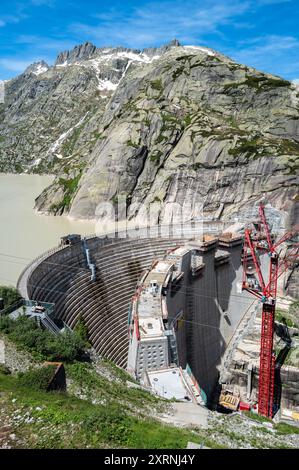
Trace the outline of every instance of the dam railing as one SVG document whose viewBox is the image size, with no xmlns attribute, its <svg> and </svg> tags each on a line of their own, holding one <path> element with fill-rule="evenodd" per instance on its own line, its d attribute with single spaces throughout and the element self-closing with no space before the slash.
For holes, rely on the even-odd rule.
<svg viewBox="0 0 299 470">
<path fill-rule="evenodd" d="M 97 235 L 93 234 L 83 237 L 87 240 L 97 239 L 102 242 L 103 245 L 114 244 L 117 240 L 151 238 L 172 238 L 176 239 L 181 238 L 185 240 L 208 233 L 217 234 L 232 224 L 228 222 L 203 220 L 189 223 L 191 222 L 186 222 L 186 224 L 170 224 L 131 228 Z M 20 275 L 17 282 L 17 288 L 22 296 L 28 299 L 27 282 L 31 275 L 37 266 L 52 255 L 64 250 L 68 249 L 68 246 L 59 245 L 50 249 L 34 258 L 23 270 Z"/>
</svg>

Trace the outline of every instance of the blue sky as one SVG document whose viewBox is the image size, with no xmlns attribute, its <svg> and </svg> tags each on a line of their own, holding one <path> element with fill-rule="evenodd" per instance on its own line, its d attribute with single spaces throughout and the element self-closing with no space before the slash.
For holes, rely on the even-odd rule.
<svg viewBox="0 0 299 470">
<path fill-rule="evenodd" d="M 127 1 L 115 0 L 0 0 L 0 79 L 8 79 L 22 72 L 32 62 L 43 59 L 52 65 L 58 53 L 88 40 L 99 46 L 115 46 L 120 45 L 136 48 L 158 46 L 176 38 L 184 44 L 203 45 L 217 50 L 240 62 L 291 80 L 299 78 L 299 0 L 159 0 L 133 0 Z"/>
</svg>

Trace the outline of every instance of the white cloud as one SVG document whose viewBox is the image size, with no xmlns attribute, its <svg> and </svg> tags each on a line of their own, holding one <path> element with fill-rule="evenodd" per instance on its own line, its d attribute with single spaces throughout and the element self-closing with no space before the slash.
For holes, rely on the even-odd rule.
<svg viewBox="0 0 299 470">
<path fill-rule="evenodd" d="M 32 62 L 29 60 L 19 60 L 8 58 L 4 58 L 6 59 L 0 59 L 0 66 L 1 66 L 7 70 L 15 72 L 23 72 Z"/>
<path fill-rule="evenodd" d="M 298 51 L 299 47 L 299 39 L 293 36 L 266 35 L 256 37 L 249 40 L 244 40 L 239 42 L 239 48 L 235 48 L 234 50 L 228 50 L 225 52 L 238 61 L 245 64 L 250 65 L 258 69 L 271 73 L 288 76 L 294 75 L 299 73 Z"/>
<path fill-rule="evenodd" d="M 10 23 L 18 23 L 23 19 L 27 17 L 28 16 L 24 14 L 20 14 L 18 15 L 3 15 L 0 19 L 0 27 L 3 27 Z"/>
<path fill-rule="evenodd" d="M 40 57 L 32 57 L 27 59 L 21 60 L 13 58 L 0 58 L 0 67 L 8 71 L 20 73 L 23 73 L 26 68 L 33 63 L 41 60 Z"/>
<path fill-rule="evenodd" d="M 58 39 L 35 35 L 28 35 L 24 34 L 26 35 L 21 35 L 17 37 L 15 42 L 19 44 L 23 44 L 32 46 L 35 51 L 40 51 L 42 54 L 42 51 L 48 51 L 52 50 L 56 52 L 60 52 L 67 49 L 74 47 L 76 45 L 75 41 L 66 40 L 62 39 Z"/>
<path fill-rule="evenodd" d="M 95 27 L 88 24 L 77 23 L 70 26 L 70 30 L 79 37 L 83 35 L 96 40 L 109 44 L 117 42 L 133 47 L 142 47 L 146 44 L 150 45 L 162 43 L 176 37 L 182 41 L 192 42 L 197 41 L 207 33 L 214 33 L 219 34 L 219 26 L 229 24 L 234 26 L 235 18 L 245 13 L 250 8 L 251 2 L 242 0 L 228 0 L 224 2 L 220 0 L 185 1 L 174 2 L 168 1 L 160 3 L 156 2 L 148 3 L 139 8 L 132 10 L 126 17 L 114 10 L 104 14 L 94 15 L 101 21 Z"/>
</svg>

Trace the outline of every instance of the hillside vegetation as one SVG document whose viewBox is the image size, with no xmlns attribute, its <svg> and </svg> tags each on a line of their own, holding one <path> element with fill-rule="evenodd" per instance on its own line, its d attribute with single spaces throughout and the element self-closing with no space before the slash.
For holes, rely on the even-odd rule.
<svg viewBox="0 0 299 470">
<path fill-rule="evenodd" d="M 90 360 L 76 360 L 69 358 L 65 365 L 67 384 L 66 392 L 46 392 L 50 372 L 49 367 L 45 367 L 38 357 L 39 350 L 37 345 L 26 346 L 20 341 L 12 343 L 13 335 L 2 330 L 0 341 L 5 342 L 7 354 L 6 365 L 0 366 L 0 448 L 163 448 L 184 449 L 189 441 L 201 444 L 210 448 L 260 448 L 299 447 L 299 429 L 285 424 L 274 425 L 266 421 L 256 421 L 255 415 L 243 416 L 239 414 L 225 415 L 210 413 L 207 427 L 188 427 L 184 428 L 164 423 L 165 417 L 171 421 L 174 403 L 161 399 L 138 386 L 128 374 L 110 361 L 98 357 L 89 349 Z M 52 350 L 50 355 L 44 354 L 44 358 L 51 358 L 56 351 Z M 29 348 L 34 355 L 29 354 Z"/>
</svg>

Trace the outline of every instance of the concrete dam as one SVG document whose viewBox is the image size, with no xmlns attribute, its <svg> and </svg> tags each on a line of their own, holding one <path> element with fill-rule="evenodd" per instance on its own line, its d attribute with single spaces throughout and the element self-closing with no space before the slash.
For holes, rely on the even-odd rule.
<svg viewBox="0 0 299 470">
<path fill-rule="evenodd" d="M 182 249 L 184 253 L 180 261 L 180 272 L 184 274 L 171 287 L 167 292 L 167 306 L 169 321 L 175 326 L 179 366 L 189 365 L 197 381 L 209 399 L 217 382 L 222 358 L 242 318 L 253 306 L 252 299 L 245 293 L 241 293 L 242 269 L 241 259 L 242 245 L 241 237 L 231 244 L 218 237 L 224 228 L 218 224 L 209 223 L 203 232 L 213 234 L 211 242 L 198 244 L 198 234 L 191 233 L 180 236 L 174 232 L 171 237 L 166 238 L 157 232 L 146 238 L 141 232 L 139 238 L 107 237 L 91 237 L 77 243 L 58 247 L 34 260 L 22 273 L 18 282 L 18 288 L 24 298 L 55 304 L 55 320 L 64 322 L 72 329 L 82 317 L 87 325 L 91 344 L 99 354 L 112 360 L 121 367 L 127 368 L 129 341 L 128 331 L 131 300 L 136 291 L 136 285 L 158 260 L 167 259 L 175 249 Z M 93 266 L 94 278 L 90 267 Z"/>
</svg>

